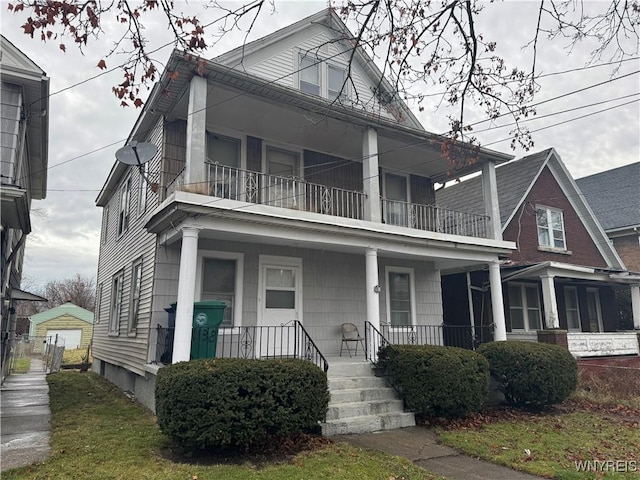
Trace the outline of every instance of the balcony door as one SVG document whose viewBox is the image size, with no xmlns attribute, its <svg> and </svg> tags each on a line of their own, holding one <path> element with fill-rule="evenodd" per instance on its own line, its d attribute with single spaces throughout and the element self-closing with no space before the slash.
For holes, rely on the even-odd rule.
<svg viewBox="0 0 640 480">
<path fill-rule="evenodd" d="M 287 208 L 301 208 L 300 201 L 302 198 L 300 194 L 300 163 L 298 153 L 282 149 L 271 147 L 266 147 L 266 172 L 267 174 L 264 187 L 264 203 L 270 205 Z"/>
<path fill-rule="evenodd" d="M 409 226 L 409 211 L 408 196 L 407 177 L 400 175 L 386 173 L 384 176 L 384 195 L 386 202 L 385 221 L 389 224 L 399 226 Z"/>
</svg>

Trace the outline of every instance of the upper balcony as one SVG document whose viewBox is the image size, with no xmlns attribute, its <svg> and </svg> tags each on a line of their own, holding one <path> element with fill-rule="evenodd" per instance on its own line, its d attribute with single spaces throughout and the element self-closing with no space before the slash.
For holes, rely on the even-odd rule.
<svg viewBox="0 0 640 480">
<path fill-rule="evenodd" d="M 167 196 L 177 190 L 203 194 L 220 199 L 227 199 L 359 220 L 363 220 L 367 195 L 361 190 L 351 190 L 311 182 L 291 176 L 287 177 L 240 169 L 215 163 L 207 163 L 207 182 L 190 185 L 185 183 L 184 169 L 167 185 Z M 380 204 L 383 223 L 396 226 L 455 235 L 469 236 L 479 238 L 488 238 L 488 216 L 451 210 L 432 204 L 413 203 L 401 200 L 393 200 L 380 196 Z M 207 203 L 214 207 L 215 200 Z"/>
</svg>

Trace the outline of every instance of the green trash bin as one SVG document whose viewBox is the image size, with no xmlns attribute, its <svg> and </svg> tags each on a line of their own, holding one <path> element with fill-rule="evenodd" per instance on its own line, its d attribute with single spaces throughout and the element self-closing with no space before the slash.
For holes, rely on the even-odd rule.
<svg viewBox="0 0 640 480">
<path fill-rule="evenodd" d="M 200 302 L 194 302 L 193 320 L 192 327 L 191 354 L 190 359 L 215 358 L 217 343 L 219 327 L 223 320 L 224 312 L 226 306 L 225 302 L 219 301 L 204 301 Z"/>
</svg>

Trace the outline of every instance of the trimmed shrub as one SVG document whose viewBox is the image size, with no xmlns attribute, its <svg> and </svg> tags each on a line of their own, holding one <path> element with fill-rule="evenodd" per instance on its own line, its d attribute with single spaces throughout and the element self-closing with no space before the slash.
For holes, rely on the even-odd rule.
<svg viewBox="0 0 640 480">
<path fill-rule="evenodd" d="M 261 447 L 269 437 L 291 435 L 317 430 L 319 420 L 323 420 L 328 406 L 329 396 L 326 376 L 318 367 L 307 361 L 291 359 L 263 360 L 237 359 L 221 359 L 196 360 L 170 365 L 159 370 L 156 382 L 156 413 L 160 430 L 187 450 L 212 450 L 228 447 Z"/>
<path fill-rule="evenodd" d="M 574 391 L 577 385 L 577 363 L 569 351 L 562 347 L 550 344 L 516 341 L 500 341 L 481 345 L 478 351 L 488 359 L 491 376 L 498 382 L 499 389 L 504 393 L 506 401 L 513 405 L 523 407 L 527 406 L 540 407 L 560 403 Z"/>
<path fill-rule="evenodd" d="M 454 347 L 396 345 L 382 348 L 379 355 L 379 366 L 386 370 L 391 380 L 402 392 L 408 409 L 418 414 L 427 416 L 458 417 L 480 410 L 488 393 L 489 377 L 488 363 L 484 357 L 472 351 Z"/>
</svg>

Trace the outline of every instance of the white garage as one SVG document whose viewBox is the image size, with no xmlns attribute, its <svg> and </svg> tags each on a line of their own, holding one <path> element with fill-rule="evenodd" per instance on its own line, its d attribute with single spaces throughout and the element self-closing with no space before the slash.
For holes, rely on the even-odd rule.
<svg viewBox="0 0 640 480">
<path fill-rule="evenodd" d="M 55 330 L 46 330 L 46 336 L 50 339 L 50 343 L 53 344 L 56 339 L 56 334 L 58 336 L 57 346 L 65 346 L 65 350 L 75 349 L 79 348 L 81 344 L 82 334 L 82 329 L 57 329 Z"/>
</svg>

